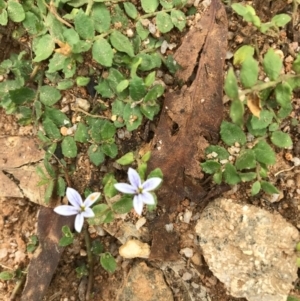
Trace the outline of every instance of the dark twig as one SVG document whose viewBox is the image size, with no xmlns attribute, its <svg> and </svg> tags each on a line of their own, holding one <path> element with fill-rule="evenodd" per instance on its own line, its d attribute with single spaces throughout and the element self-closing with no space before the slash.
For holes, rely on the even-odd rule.
<svg viewBox="0 0 300 301">
<path fill-rule="evenodd" d="M 86 301 L 89 301 L 91 296 L 91 292 L 93 287 L 94 279 L 94 262 L 92 253 L 91 248 L 91 243 L 87 225 L 84 228 L 84 235 L 86 247 L 87 254 L 88 260 L 88 281 L 86 293 Z"/>
</svg>

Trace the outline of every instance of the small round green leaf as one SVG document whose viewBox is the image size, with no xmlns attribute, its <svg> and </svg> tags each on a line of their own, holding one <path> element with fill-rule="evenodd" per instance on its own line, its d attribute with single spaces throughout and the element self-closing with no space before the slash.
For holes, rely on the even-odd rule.
<svg viewBox="0 0 300 301">
<path fill-rule="evenodd" d="M 253 196 L 259 193 L 259 192 L 261 188 L 261 183 L 258 181 L 257 181 L 253 183 L 251 190 L 251 195 Z"/>
<path fill-rule="evenodd" d="M 271 123 L 273 119 L 273 113 L 270 111 L 266 110 L 262 110 L 260 113 L 260 117 L 252 116 L 251 119 L 251 125 L 254 130 L 260 129 L 264 129 L 268 127 Z"/>
<path fill-rule="evenodd" d="M 130 18 L 135 19 L 137 18 L 138 14 L 138 12 L 134 4 L 133 4 L 129 2 L 124 2 L 124 8 L 126 13 Z"/>
<path fill-rule="evenodd" d="M 248 149 L 241 151 L 241 152 L 237 158 L 235 164 L 236 168 L 239 170 L 255 168 L 256 166 L 255 153 L 254 151 L 250 149 Z"/>
<path fill-rule="evenodd" d="M 240 182 L 241 180 L 240 176 L 239 175 L 236 170 L 236 169 L 231 163 L 227 163 L 225 166 L 224 173 L 223 171 L 224 180 L 227 184 L 232 185 L 234 185 Z"/>
<path fill-rule="evenodd" d="M 157 0 L 141 0 L 142 9 L 147 13 L 151 13 L 155 12 L 159 4 L 159 1 Z"/>
<path fill-rule="evenodd" d="M 220 132 L 222 140 L 228 145 L 230 146 L 235 144 L 237 141 L 240 145 L 244 145 L 246 142 L 246 136 L 245 134 L 240 127 L 234 124 L 230 123 L 226 121 L 223 121 L 221 125 L 221 130 Z"/>
<path fill-rule="evenodd" d="M 74 137 L 75 141 L 82 142 L 80 143 L 85 143 L 87 142 L 89 138 L 88 129 L 86 125 L 82 123 L 79 123 L 76 130 Z"/>
<path fill-rule="evenodd" d="M 79 35 L 81 37 L 84 39 L 90 40 L 94 38 L 95 32 L 93 21 L 90 17 L 85 14 L 81 8 L 76 15 L 74 19 L 75 29 L 76 31 Z"/>
<path fill-rule="evenodd" d="M 172 10 L 171 13 L 171 18 L 173 25 L 181 31 L 185 28 L 186 24 L 186 17 L 184 13 L 182 11 L 178 10 Z"/>
<path fill-rule="evenodd" d="M 282 107 L 284 108 L 288 108 L 291 106 L 292 94 L 292 89 L 290 85 L 286 82 L 282 82 L 277 85 L 275 89 L 276 102 Z"/>
<path fill-rule="evenodd" d="M 173 26 L 172 20 L 169 14 L 163 11 L 162 11 L 157 14 L 156 19 L 157 28 L 163 33 L 167 33 L 168 32 L 172 29 L 174 25 Z"/>
<path fill-rule="evenodd" d="M 100 164 L 104 162 L 105 156 L 103 152 L 101 150 L 97 145 L 91 145 L 88 150 L 88 155 L 90 160 L 95 166 L 99 166 Z"/>
<path fill-rule="evenodd" d="M 236 77 L 234 73 L 233 68 L 230 68 L 227 74 L 224 85 L 224 89 L 227 96 L 232 100 L 237 100 L 239 99 L 238 90 L 238 86 Z"/>
<path fill-rule="evenodd" d="M 60 91 L 57 89 L 53 87 L 49 86 L 42 86 L 40 89 L 40 100 L 44 105 L 51 106 L 58 102 L 60 100 L 61 96 Z"/>
<path fill-rule="evenodd" d="M 93 7 L 91 14 L 91 19 L 93 20 L 94 24 L 95 30 L 100 33 L 106 32 L 110 29 L 111 21 L 111 17 L 110 13 L 108 9 L 105 5 L 104 3 L 95 3 L 94 2 Z"/>
<path fill-rule="evenodd" d="M 242 84 L 245 88 L 250 88 L 255 85 L 257 81 L 259 68 L 258 66 L 258 62 L 252 57 L 247 57 L 243 62 L 241 68 L 240 77 Z"/>
<path fill-rule="evenodd" d="M 221 168 L 221 164 L 215 161 L 211 160 L 209 160 L 205 161 L 206 162 L 200 164 L 201 167 L 204 172 L 209 174 L 213 174 L 217 172 Z"/>
<path fill-rule="evenodd" d="M 75 158 L 77 155 L 77 147 L 76 142 L 75 142 L 73 137 L 68 136 L 64 138 L 61 145 L 62 147 L 62 152 L 65 157 L 71 158 Z"/>
<path fill-rule="evenodd" d="M 134 52 L 133 45 L 129 39 L 119 31 L 114 31 L 110 36 L 110 41 L 113 47 L 117 50 L 121 52 L 127 53 L 130 57 L 134 57 Z"/>
<path fill-rule="evenodd" d="M 291 17 L 289 15 L 285 14 L 278 14 L 276 15 L 272 18 L 271 23 L 276 24 L 274 25 L 278 27 L 282 27 L 284 26 L 289 22 L 291 21 Z"/>
<path fill-rule="evenodd" d="M 265 181 L 261 181 L 261 187 L 263 191 L 269 194 L 278 194 L 279 192 L 275 186 L 270 183 Z"/>
<path fill-rule="evenodd" d="M 272 148 L 266 141 L 262 140 L 258 142 L 253 148 L 254 154 L 255 152 L 256 160 L 259 162 L 267 165 L 271 165 L 275 163 L 276 161 L 276 157 L 275 153 Z"/>
<path fill-rule="evenodd" d="M 234 58 L 233 63 L 236 67 L 236 65 L 240 65 L 248 58 L 252 58 L 254 54 L 254 47 L 248 45 L 244 45 L 238 49 L 234 54 Z"/>
<path fill-rule="evenodd" d="M 14 278 L 14 273 L 8 271 L 4 271 L 0 273 L 0 280 L 2 281 L 6 281 L 10 280 Z"/>
<path fill-rule="evenodd" d="M 112 208 L 115 213 L 120 214 L 124 214 L 130 212 L 133 207 L 133 201 L 132 196 L 124 195 L 121 199 L 112 205 Z"/>
<path fill-rule="evenodd" d="M 116 161 L 118 164 L 123 165 L 128 165 L 133 163 L 135 159 L 134 157 L 134 153 L 133 152 L 129 152 L 127 153 L 117 160 Z"/>
<path fill-rule="evenodd" d="M 14 0 L 8 0 L 7 5 L 7 12 L 10 19 L 14 22 L 20 22 L 24 20 L 25 18 L 25 13 L 23 8 L 21 4 L 18 2 Z"/>
<path fill-rule="evenodd" d="M 293 145 L 291 138 L 288 134 L 281 131 L 276 131 L 272 133 L 271 138 L 272 143 L 277 146 L 281 148 L 287 148 Z"/>
<path fill-rule="evenodd" d="M 116 267 L 116 262 L 113 256 L 109 253 L 105 253 L 101 255 L 100 260 L 101 266 L 107 271 L 111 273 L 113 273 L 115 271 Z"/>
<path fill-rule="evenodd" d="M 217 155 L 216 159 L 220 160 L 224 160 L 229 158 L 229 154 L 227 150 L 223 147 L 216 145 L 209 145 L 205 150 L 205 152 L 206 156 L 213 153 L 216 153 Z"/>
<path fill-rule="evenodd" d="M 33 48 L 34 51 L 36 56 L 35 57 L 33 60 L 35 62 L 39 62 L 48 58 L 53 52 L 55 48 L 55 44 L 53 38 L 48 34 L 46 34 L 41 37 L 38 37 L 34 39 Z"/>
<path fill-rule="evenodd" d="M 267 52 L 264 57 L 263 62 L 264 69 L 266 73 L 271 80 L 275 80 L 279 77 L 282 67 L 283 67 L 282 60 L 275 52 L 273 48 L 270 48 Z"/>
<path fill-rule="evenodd" d="M 92 52 L 93 59 L 103 66 L 107 67 L 111 67 L 112 65 L 113 58 L 114 54 L 110 44 L 104 39 L 102 38 L 98 40 L 97 40 L 93 43 Z"/>
</svg>

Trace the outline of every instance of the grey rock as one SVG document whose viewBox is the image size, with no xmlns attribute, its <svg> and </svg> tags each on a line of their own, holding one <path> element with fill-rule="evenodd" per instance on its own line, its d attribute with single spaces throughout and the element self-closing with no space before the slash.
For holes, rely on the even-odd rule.
<svg viewBox="0 0 300 301">
<path fill-rule="evenodd" d="M 200 244 L 205 259 L 210 269 L 218 279 L 225 284 L 230 295 L 237 297 L 243 297 L 250 301 L 285 301 L 292 286 L 293 281 L 297 279 L 297 272 L 295 248 L 296 243 L 300 240 L 298 230 L 290 224 L 279 214 L 273 214 L 251 205 L 240 205 L 229 199 L 217 199 L 208 205 L 203 212 L 196 226 L 196 232 L 200 237 Z"/>
</svg>

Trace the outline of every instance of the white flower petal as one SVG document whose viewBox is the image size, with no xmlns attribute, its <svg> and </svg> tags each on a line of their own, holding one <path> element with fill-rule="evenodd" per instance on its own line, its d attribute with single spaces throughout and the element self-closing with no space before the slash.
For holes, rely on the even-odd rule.
<svg viewBox="0 0 300 301">
<path fill-rule="evenodd" d="M 95 216 L 95 215 L 92 209 L 88 207 L 84 209 L 86 210 L 82 212 L 83 217 L 86 218 L 91 218 Z"/>
<path fill-rule="evenodd" d="M 113 185 L 115 186 L 114 187 L 119 191 L 126 194 L 135 194 L 137 189 L 134 187 L 128 184 L 124 183 L 118 183 Z"/>
<path fill-rule="evenodd" d="M 142 185 L 143 191 L 151 191 L 158 187 L 162 181 L 162 179 L 155 177 L 156 178 L 151 178 L 145 181 Z"/>
<path fill-rule="evenodd" d="M 135 196 L 133 200 L 133 204 L 134 210 L 135 210 L 137 214 L 141 215 L 143 210 L 143 202 L 140 197 L 142 196 L 140 195 L 136 195 L 138 196 Z"/>
<path fill-rule="evenodd" d="M 78 209 L 72 206 L 68 205 L 63 205 L 59 206 L 55 208 L 54 209 L 54 210 L 57 214 L 65 216 L 69 216 L 78 214 Z"/>
<path fill-rule="evenodd" d="M 75 189 L 68 187 L 66 191 L 66 193 L 68 200 L 74 207 L 79 208 L 83 204 L 82 199 L 80 195 Z"/>
<path fill-rule="evenodd" d="M 128 176 L 130 184 L 136 189 L 139 189 L 137 188 L 141 187 L 141 180 L 139 175 L 136 170 L 135 170 L 131 168 L 129 168 L 128 171 Z"/>
<path fill-rule="evenodd" d="M 154 205 L 155 203 L 155 201 L 153 195 L 151 193 L 147 192 L 144 191 L 140 196 L 143 203 L 149 205 Z"/>
<path fill-rule="evenodd" d="M 75 230 L 79 233 L 81 232 L 84 222 L 84 217 L 82 213 L 81 213 L 77 214 L 77 215 L 75 219 Z"/>
<path fill-rule="evenodd" d="M 98 192 L 96 192 L 91 194 L 90 194 L 83 203 L 86 208 L 91 206 L 99 197 L 102 194 Z"/>
</svg>

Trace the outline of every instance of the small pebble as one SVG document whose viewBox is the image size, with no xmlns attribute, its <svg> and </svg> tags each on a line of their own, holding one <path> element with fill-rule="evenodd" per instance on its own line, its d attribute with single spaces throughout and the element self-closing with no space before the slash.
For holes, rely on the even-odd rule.
<svg viewBox="0 0 300 301">
<path fill-rule="evenodd" d="M 78 107 L 87 112 L 88 112 L 91 106 L 91 105 L 88 100 L 81 98 L 76 98 L 76 103 L 78 106 Z"/>
<path fill-rule="evenodd" d="M 183 254 L 185 257 L 190 258 L 193 256 L 193 250 L 190 248 L 184 248 L 180 250 L 180 254 Z"/>
<path fill-rule="evenodd" d="M 184 212 L 183 221 L 184 222 L 186 223 L 189 224 L 192 216 L 192 211 L 187 210 Z"/>
<path fill-rule="evenodd" d="M 145 217 L 141 217 L 136 223 L 136 225 L 135 225 L 137 230 L 139 230 L 146 222 L 146 218 Z"/>
<path fill-rule="evenodd" d="M 187 272 L 185 272 L 182 277 L 182 280 L 187 281 L 191 279 L 192 278 L 192 274 L 191 274 Z"/>
</svg>

